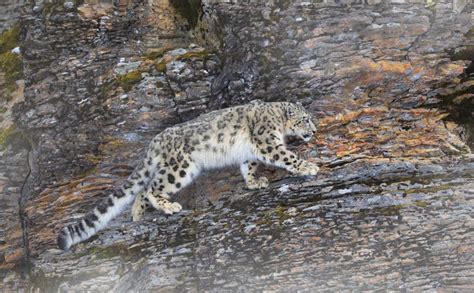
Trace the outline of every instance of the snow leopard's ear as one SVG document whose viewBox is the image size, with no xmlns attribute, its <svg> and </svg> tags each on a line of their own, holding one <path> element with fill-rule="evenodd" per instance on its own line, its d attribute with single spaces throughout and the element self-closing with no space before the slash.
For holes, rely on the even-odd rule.
<svg viewBox="0 0 474 293">
<path fill-rule="evenodd" d="M 293 106 L 295 105 L 289 104 L 288 105 L 285 110 L 285 116 L 288 118 L 286 119 L 294 117 L 296 113 L 296 107 Z"/>
</svg>

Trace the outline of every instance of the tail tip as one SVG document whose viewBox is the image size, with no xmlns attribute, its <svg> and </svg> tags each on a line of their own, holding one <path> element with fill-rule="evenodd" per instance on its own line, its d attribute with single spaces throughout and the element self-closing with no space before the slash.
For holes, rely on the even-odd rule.
<svg viewBox="0 0 474 293">
<path fill-rule="evenodd" d="M 58 235 L 57 240 L 57 244 L 59 248 L 66 251 L 70 248 L 70 244 L 68 240 L 68 236 L 65 230 L 63 229 Z"/>
</svg>

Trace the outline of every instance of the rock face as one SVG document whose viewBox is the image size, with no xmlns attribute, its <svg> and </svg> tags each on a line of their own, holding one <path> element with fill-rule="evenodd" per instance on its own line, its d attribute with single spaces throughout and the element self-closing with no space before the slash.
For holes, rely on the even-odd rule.
<svg viewBox="0 0 474 293">
<path fill-rule="evenodd" d="M 22 7 L 26 4 L 26 0 L 3 0 L 0 4 L 0 33 L 10 28 L 16 24 L 20 15 L 20 11 Z"/>
<path fill-rule="evenodd" d="M 24 236 L 20 214 L 20 207 L 21 189 L 29 171 L 28 160 L 28 144 L 15 124 L 12 114 L 14 105 L 20 103 L 24 98 L 23 92 L 24 86 L 20 45 L 20 28 L 18 21 L 20 10 L 26 1 L 5 0 L 0 2 L 0 220 L 0 273 L 2 281 L 1 290 L 27 287 L 26 280 L 17 277 L 17 272 L 11 270 L 16 267 L 24 268 Z"/>
<path fill-rule="evenodd" d="M 22 67 L 25 78 L 24 97 L 9 101 L 9 127 L 1 129 L 6 139 L 1 147 L 0 160 L 7 166 L 0 177 L 2 212 L 0 250 L 1 290 L 15 290 L 25 288 L 43 291 L 97 290 L 124 291 L 137 290 L 236 291 L 289 290 L 434 289 L 471 290 L 474 281 L 472 219 L 474 161 L 472 155 L 474 83 L 470 62 L 473 58 L 472 7 L 458 2 L 373 1 L 363 4 L 280 1 L 265 4 L 218 1 L 99 1 L 37 1 L 25 9 L 19 27 Z M 321 174 L 314 178 L 287 178 L 286 172 L 269 168 L 262 171 L 273 181 L 267 190 L 251 192 L 245 189 L 236 169 L 208 172 L 176 197 L 188 210 L 168 218 L 152 210 L 144 221 L 132 224 L 128 212 L 115 220 L 109 228 L 70 252 L 60 252 L 55 245 L 56 231 L 92 208 L 111 189 L 120 184 L 131 171 L 152 137 L 159 131 L 213 109 L 244 103 L 255 99 L 301 101 L 319 121 L 319 134 L 307 145 L 291 144 L 303 157 L 321 164 Z"/>
</svg>

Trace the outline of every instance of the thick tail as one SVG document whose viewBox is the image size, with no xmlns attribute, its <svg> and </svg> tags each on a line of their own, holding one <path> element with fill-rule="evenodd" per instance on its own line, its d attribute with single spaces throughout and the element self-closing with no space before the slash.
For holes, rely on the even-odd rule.
<svg viewBox="0 0 474 293">
<path fill-rule="evenodd" d="M 78 222 L 62 228 L 58 235 L 57 242 L 60 249 L 67 250 L 73 245 L 83 241 L 89 238 L 105 227 L 109 221 L 110 221 L 123 211 L 148 184 L 150 181 L 152 172 L 141 163 L 133 172 L 126 181 L 119 189 L 108 195 L 107 199 L 97 206 L 93 211 L 88 214 Z"/>
</svg>

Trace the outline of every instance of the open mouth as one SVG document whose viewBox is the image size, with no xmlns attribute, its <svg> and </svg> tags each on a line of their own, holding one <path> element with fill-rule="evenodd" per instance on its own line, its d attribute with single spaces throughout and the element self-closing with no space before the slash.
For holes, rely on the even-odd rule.
<svg viewBox="0 0 474 293">
<path fill-rule="evenodd" d="M 296 146 L 300 145 L 309 141 L 312 139 L 312 135 L 306 134 L 307 135 L 299 134 L 293 134 L 295 135 L 290 135 L 285 137 L 285 143 L 289 145 Z"/>
</svg>

